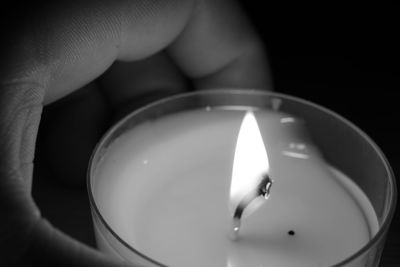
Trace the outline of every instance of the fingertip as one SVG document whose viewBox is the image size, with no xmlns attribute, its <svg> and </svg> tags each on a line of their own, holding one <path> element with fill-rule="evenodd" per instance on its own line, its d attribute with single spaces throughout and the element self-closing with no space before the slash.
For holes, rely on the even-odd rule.
<svg viewBox="0 0 400 267">
<path fill-rule="evenodd" d="M 206 0 L 198 2 L 190 20 L 183 31 L 168 49 L 172 57 L 185 73 L 190 77 L 195 80 L 198 88 L 236 88 L 240 87 L 261 88 L 270 88 L 272 83 L 272 78 L 269 68 L 264 45 L 241 8 L 235 1 L 227 1 Z"/>
</svg>

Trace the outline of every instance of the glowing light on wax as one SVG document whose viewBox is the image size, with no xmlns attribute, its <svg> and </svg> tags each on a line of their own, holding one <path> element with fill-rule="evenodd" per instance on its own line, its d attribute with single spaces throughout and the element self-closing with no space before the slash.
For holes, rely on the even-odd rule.
<svg viewBox="0 0 400 267">
<path fill-rule="evenodd" d="M 244 209 L 242 218 L 247 216 L 255 211 L 263 202 L 261 198 L 258 198 L 259 195 L 257 190 L 265 177 L 269 171 L 269 163 L 268 156 L 254 113 L 249 110 L 244 117 L 240 129 L 238 136 L 235 152 L 233 164 L 230 192 L 230 207 L 233 214 L 239 205 L 242 205 L 243 199 L 253 199 Z M 234 238 L 236 238 L 238 230 L 239 232 L 240 221 L 234 223 Z"/>
</svg>

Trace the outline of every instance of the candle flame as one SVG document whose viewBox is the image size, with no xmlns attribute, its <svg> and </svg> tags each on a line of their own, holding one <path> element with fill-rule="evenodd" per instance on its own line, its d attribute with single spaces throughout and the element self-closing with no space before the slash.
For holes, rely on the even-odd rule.
<svg viewBox="0 0 400 267">
<path fill-rule="evenodd" d="M 233 164 L 230 192 L 230 202 L 231 210 L 234 210 L 242 200 L 257 189 L 262 181 L 264 175 L 269 173 L 269 161 L 267 152 L 254 114 L 252 111 L 248 111 L 244 117 L 242 122 L 238 136 L 235 152 Z M 246 208 L 246 214 L 252 213 L 259 205 L 251 205 L 251 207 Z"/>
</svg>

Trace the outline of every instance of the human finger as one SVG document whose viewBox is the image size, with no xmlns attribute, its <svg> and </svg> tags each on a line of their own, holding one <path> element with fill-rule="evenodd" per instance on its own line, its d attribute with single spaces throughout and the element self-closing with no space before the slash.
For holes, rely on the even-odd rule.
<svg viewBox="0 0 400 267">
<path fill-rule="evenodd" d="M 44 103 L 50 103 L 64 96 L 81 87 L 100 75 L 117 59 L 127 61 L 139 60 L 147 57 L 161 50 L 174 40 L 184 27 L 195 1 L 191 0 L 169 0 L 163 1 L 149 0 L 128 1 L 84 0 L 82 1 L 47 1 L 18 3 L 16 8 L 9 10 L 9 17 L 13 17 L 14 27 L 2 27 L 1 34 L 4 39 L 1 54 L 3 60 L 1 68 L 1 77 L 8 80 L 37 79 L 39 75 L 45 85 L 46 93 L 44 97 Z M 20 4 L 26 4 L 25 9 L 21 10 Z M 9 24 L 6 18 L 4 24 Z"/>
<path fill-rule="evenodd" d="M 23 258 L 29 262 L 48 262 L 46 258 L 51 258 L 54 265 L 61 265 L 70 258 L 80 259 L 84 265 L 102 258 L 93 256 L 99 252 L 81 253 L 89 250 L 84 245 L 77 243 L 72 244 L 66 235 L 60 235 L 56 238 L 50 239 L 41 234 L 34 234 L 41 228 L 34 225 L 42 225 L 40 213 L 30 195 L 35 140 L 43 104 L 54 101 L 80 87 L 99 75 L 119 56 L 120 38 L 120 29 L 118 25 L 123 24 L 122 20 L 136 20 L 140 26 L 146 21 L 151 24 L 145 28 L 157 27 L 152 19 L 157 17 L 163 8 L 170 8 L 171 2 L 163 1 L 161 6 L 150 1 L 137 1 L 133 2 L 121 1 L 82 1 L 78 3 L 54 3 L 44 6 L 39 3 L 33 15 L 24 13 L 14 19 L 20 23 L 13 30 L 1 32 L 6 41 L 2 44 L 0 53 L 4 56 L 0 68 L 0 123 L 0 151 L 2 155 L 0 162 L 0 181 L 1 209 L 8 219 L 1 222 L 2 251 L 13 252 L 0 259 L 7 264 L 12 264 Z M 145 48 L 128 56 L 140 58 L 152 53 L 164 45 L 165 38 L 146 39 L 142 42 L 151 42 L 149 46 L 140 44 Z M 46 232 L 53 234 L 56 230 L 50 226 L 45 226 Z M 49 240 L 55 243 L 49 246 Z M 166 33 L 161 27 L 160 32 Z M 166 31 L 168 37 L 170 32 Z"/>
<path fill-rule="evenodd" d="M 273 83 L 267 59 L 265 47 L 246 16 L 236 1 L 232 0 L 206 0 L 197 2 L 184 29 L 168 48 L 168 52 L 176 63 L 187 75 L 193 79 L 197 88 L 254 88 L 268 90 L 273 90 Z"/>
<path fill-rule="evenodd" d="M 196 88 L 253 88 L 273 90 L 273 83 L 268 63 L 265 49 L 259 37 L 252 27 L 248 19 L 234 0 L 206 0 L 204 1 L 196 1 L 192 7 L 185 12 L 190 14 L 183 16 L 185 25 L 177 27 L 180 31 L 167 47 L 167 52 L 174 62 L 167 64 L 161 64 L 156 60 L 147 60 L 146 64 L 139 65 L 135 62 L 115 63 L 105 75 L 107 88 L 113 88 L 107 92 L 109 97 L 116 97 L 122 99 L 129 99 L 142 92 L 138 87 L 145 88 L 149 86 L 133 86 L 129 88 L 129 84 L 137 83 L 137 76 L 141 78 L 139 83 L 145 80 L 151 84 L 158 79 L 145 79 L 153 74 L 154 70 L 159 71 L 163 68 L 169 70 L 163 72 L 171 75 L 171 69 L 177 73 L 176 67 L 188 77 L 194 80 Z M 128 26 L 123 34 L 127 36 L 125 46 L 127 48 L 136 46 L 136 32 Z M 133 57 L 134 49 L 127 49 L 121 54 L 120 59 L 125 61 Z M 160 39 L 166 38 L 161 34 Z M 134 66 L 140 66 L 142 71 L 138 68 Z"/>
<path fill-rule="evenodd" d="M 0 224 L 0 248 L 3 253 L 0 262 L 0 266 L 125 266 L 120 261 L 109 259 L 97 251 L 70 238 L 53 227 L 41 218 L 40 211 L 33 200 L 30 191 L 33 166 L 32 162 L 34 149 L 33 145 L 42 107 L 43 91 L 37 84 L 2 84 L 0 88 L 0 118 L 2 123 L 0 129 L 0 178 L 0 208 L 3 214 Z"/>
</svg>

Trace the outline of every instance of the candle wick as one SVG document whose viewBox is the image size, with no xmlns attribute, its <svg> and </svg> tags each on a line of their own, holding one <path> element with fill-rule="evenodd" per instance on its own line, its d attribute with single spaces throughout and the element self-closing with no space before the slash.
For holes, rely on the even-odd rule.
<svg viewBox="0 0 400 267">
<path fill-rule="evenodd" d="M 266 199 L 268 199 L 270 195 L 270 191 L 272 186 L 273 180 L 268 176 L 270 175 L 264 174 L 262 179 L 258 187 L 258 189 L 259 195 L 260 195 Z"/>
<path fill-rule="evenodd" d="M 270 197 L 270 192 L 273 181 L 267 174 L 264 174 L 261 181 L 255 190 L 252 191 L 243 197 L 243 198 L 239 203 L 235 210 L 233 217 L 233 226 L 232 237 L 233 241 L 238 239 L 241 223 L 242 217 L 244 211 L 250 204 L 252 202 L 257 198 L 261 196 L 262 197 L 266 200 Z"/>
</svg>

